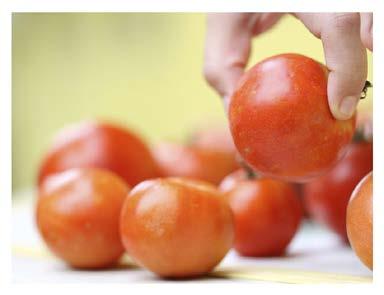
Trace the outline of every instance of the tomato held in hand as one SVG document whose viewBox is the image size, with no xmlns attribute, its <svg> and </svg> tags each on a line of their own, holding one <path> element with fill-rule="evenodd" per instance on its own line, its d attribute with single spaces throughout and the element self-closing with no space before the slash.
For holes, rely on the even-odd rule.
<svg viewBox="0 0 384 295">
<path fill-rule="evenodd" d="M 149 150 L 142 140 L 129 131 L 120 127 L 105 123 L 91 122 L 86 122 L 76 125 L 59 133 L 53 145 L 44 159 L 40 167 L 39 176 L 39 183 L 41 183 L 46 176 L 72 168 L 100 168 L 109 170 L 117 174 L 125 180 L 128 184 L 132 186 L 148 178 L 153 178 L 158 176 L 157 168 Z"/>
<path fill-rule="evenodd" d="M 373 266 L 373 234 L 372 223 L 373 219 L 372 200 L 372 171 L 361 180 L 353 192 L 347 208 L 347 216 L 346 218 L 348 238 L 352 247 L 356 254 L 365 265 L 372 270 Z"/>
<path fill-rule="evenodd" d="M 204 274 L 212 270 L 222 259 L 231 247 L 233 239 L 233 218 L 231 210 L 221 194 L 215 187 L 207 183 L 179 178 L 166 178 L 146 181 L 136 186 L 125 201 L 121 216 L 121 234 L 124 245 L 130 256 L 140 264 L 160 276 L 172 278 L 191 277 Z"/>
<path fill-rule="evenodd" d="M 237 163 L 234 156 L 225 152 L 217 150 L 213 150 L 190 146 L 185 146 L 172 143 L 160 143 L 153 148 L 153 155 L 157 163 L 161 175 L 165 177 L 183 177 L 205 181 L 215 184 L 219 184 L 222 179 L 228 174 L 237 168 Z"/>
<path fill-rule="evenodd" d="M 245 256 L 275 256 L 282 255 L 297 231 L 299 227 L 302 216 L 302 210 L 300 201 L 293 186 L 285 182 L 269 179 L 259 178 L 261 179 L 251 179 L 238 181 L 234 183 L 227 182 L 227 185 L 222 184 L 221 188 L 227 191 L 225 195 L 233 211 L 235 220 L 235 238 L 234 247 L 237 252 Z"/>
<path fill-rule="evenodd" d="M 72 169 L 46 178 L 40 187 L 36 211 L 36 218 L 39 231 L 47 245 L 56 255 L 73 267 L 82 268 L 101 268 L 113 265 L 124 252 L 119 233 L 119 217 L 124 200 L 128 194 L 128 187 L 122 179 L 109 171 L 96 169 Z"/>
<path fill-rule="evenodd" d="M 349 144 L 346 156 L 342 159 L 327 173 L 304 185 L 304 203 L 311 218 L 326 226 L 335 232 L 345 241 L 347 241 L 346 222 L 346 213 L 348 202 L 352 192 L 361 179 L 373 169 L 373 147 L 371 142 L 366 142 L 362 141 Z"/>
<path fill-rule="evenodd" d="M 310 58 L 296 54 L 282 54 L 267 59 L 257 64 L 248 71 L 242 78 L 230 101 L 229 114 L 230 127 L 235 144 L 243 159 L 254 169 L 264 175 L 289 181 L 305 181 L 326 171 L 343 156 L 346 147 L 353 135 L 355 127 L 355 116 L 350 120 L 339 121 L 333 118 L 328 105 L 327 94 L 327 70 L 323 65 Z"/>
</svg>

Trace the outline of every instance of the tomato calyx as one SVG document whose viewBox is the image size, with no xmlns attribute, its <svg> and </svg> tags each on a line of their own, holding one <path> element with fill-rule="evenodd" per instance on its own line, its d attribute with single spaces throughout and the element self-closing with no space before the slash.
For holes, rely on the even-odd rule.
<svg viewBox="0 0 384 295">
<path fill-rule="evenodd" d="M 246 179 L 251 180 L 257 179 L 258 178 L 258 174 L 248 165 L 246 164 L 244 160 L 240 160 L 239 162 L 242 169 L 245 171 L 246 175 Z"/>
<path fill-rule="evenodd" d="M 367 94 L 368 88 L 372 88 L 373 86 L 371 82 L 367 80 L 366 82 L 365 80 L 365 85 L 364 85 L 360 98 L 361 99 L 367 98 L 366 97 Z"/>
<path fill-rule="evenodd" d="M 368 142 L 372 142 L 372 138 L 367 137 L 367 136 L 364 132 L 363 128 L 357 128 L 352 139 L 352 142 L 355 143 Z"/>
</svg>

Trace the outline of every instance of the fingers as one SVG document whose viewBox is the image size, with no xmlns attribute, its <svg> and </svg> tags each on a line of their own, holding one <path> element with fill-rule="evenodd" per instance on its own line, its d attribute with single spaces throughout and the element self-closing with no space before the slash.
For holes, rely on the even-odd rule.
<svg viewBox="0 0 384 295">
<path fill-rule="evenodd" d="M 231 95 L 235 87 L 238 80 L 242 75 L 250 54 L 252 31 L 252 13 L 236 13 L 230 14 L 220 13 L 218 14 L 209 14 L 207 18 L 207 26 L 204 68 L 204 74 L 209 84 L 218 91 L 222 97 L 227 97 Z"/>
<path fill-rule="evenodd" d="M 321 39 L 323 43 L 326 62 L 327 66 L 330 71 L 328 79 L 328 99 L 331 112 L 336 119 L 342 120 L 349 119 L 354 113 L 360 97 L 367 75 L 367 57 L 365 48 L 362 43 L 360 36 L 360 15 L 356 13 L 309 14 L 297 14 L 297 16 L 308 28 L 313 33 Z"/>
<path fill-rule="evenodd" d="M 222 14 L 209 14 L 207 20 L 207 28 L 205 54 L 204 74 L 209 84 L 216 89 L 223 98 L 226 106 L 229 104 L 229 98 L 234 90 L 238 81 L 242 75 L 250 54 L 252 37 L 265 31 L 274 25 L 281 17 L 283 13 L 232 13 Z"/>
<path fill-rule="evenodd" d="M 257 15 L 257 16 L 254 20 L 253 24 L 252 33 L 254 36 L 262 33 L 266 31 L 277 23 L 284 14 L 285 13 L 261 13 Z"/>
<path fill-rule="evenodd" d="M 360 31 L 361 39 L 365 47 L 369 49 L 371 52 L 373 49 L 373 34 L 372 30 L 373 26 L 373 14 L 371 13 L 360 13 L 360 18 L 361 24 Z"/>
</svg>

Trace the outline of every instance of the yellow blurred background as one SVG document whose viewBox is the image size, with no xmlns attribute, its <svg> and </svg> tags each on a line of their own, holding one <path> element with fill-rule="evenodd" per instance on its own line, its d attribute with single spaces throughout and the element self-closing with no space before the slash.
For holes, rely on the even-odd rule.
<svg viewBox="0 0 384 295">
<path fill-rule="evenodd" d="M 108 119 L 131 127 L 149 142 L 165 139 L 180 141 L 185 139 L 189 132 L 203 121 L 227 123 L 219 97 L 209 87 L 202 76 L 203 54 L 205 30 L 205 15 L 185 13 L 156 14 L 152 13 L 139 14 L 135 13 L 101 14 L 71 13 L 15 13 L 13 17 L 13 117 L 12 121 L 13 167 L 13 190 L 33 186 L 41 156 L 47 148 L 53 135 L 67 124 L 91 118 Z M 324 60 L 321 42 L 311 35 L 300 22 L 290 16 L 286 16 L 274 28 L 253 41 L 253 50 L 250 65 L 264 58 L 278 53 L 291 52 L 302 53 L 320 61 Z M 372 106 L 371 90 L 367 99 L 360 103 L 359 109 L 370 110 Z M 369 52 L 369 78 L 372 82 L 372 56 Z"/>
</svg>

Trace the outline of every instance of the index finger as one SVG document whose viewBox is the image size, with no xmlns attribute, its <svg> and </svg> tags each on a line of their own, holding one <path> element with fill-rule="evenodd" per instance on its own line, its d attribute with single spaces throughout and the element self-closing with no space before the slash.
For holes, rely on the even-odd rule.
<svg viewBox="0 0 384 295">
<path fill-rule="evenodd" d="M 247 63 L 250 53 L 252 33 L 251 26 L 252 13 L 216 13 L 214 14 L 209 14 L 207 18 L 207 27 L 205 47 L 204 74 L 209 84 L 217 90 L 222 97 L 227 97 L 231 95 L 235 87 L 238 80 L 241 76 Z"/>
</svg>

